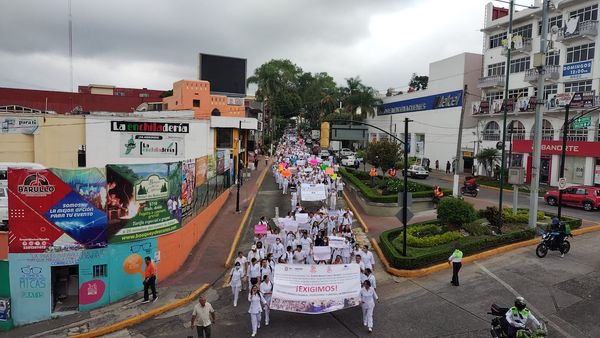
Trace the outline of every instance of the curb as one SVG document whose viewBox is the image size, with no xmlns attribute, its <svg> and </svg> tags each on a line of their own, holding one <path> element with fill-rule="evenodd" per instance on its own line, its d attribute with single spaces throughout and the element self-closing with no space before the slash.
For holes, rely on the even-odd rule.
<svg viewBox="0 0 600 338">
<path fill-rule="evenodd" d="M 348 205 L 363 229 L 364 232 L 366 233 L 370 232 L 367 225 L 362 218 L 362 216 L 358 212 L 345 191 L 343 191 L 343 195 L 345 200 Z"/>
<path fill-rule="evenodd" d="M 386 271 L 394 276 L 407 278 L 416 277 L 421 277 L 429 275 L 436 272 L 451 268 L 447 263 L 441 263 L 425 268 L 413 270 L 404 270 L 391 267 L 387 259 L 383 253 L 378 243 L 375 239 L 371 238 L 370 240 L 377 254 L 385 267 Z M 521 242 L 510 244 L 464 257 L 462 261 L 464 263 L 470 263 L 482 259 L 505 253 L 516 249 L 533 245 L 534 245 L 540 241 L 537 237 L 533 239 Z M 592 232 L 600 231 L 600 223 L 589 227 L 573 230 L 572 233 L 575 236 L 586 234 Z"/>
<path fill-rule="evenodd" d="M 252 198 L 248 206 L 241 222 L 235 235 L 227 258 L 224 265 L 227 268 L 231 268 L 232 264 L 235 254 L 236 249 L 239 243 L 246 222 L 249 216 L 254 204 L 257 195 L 255 194 Z M 262 183 L 266 175 L 270 168 L 267 166 L 256 183 L 256 186 L 260 186 Z"/>
<path fill-rule="evenodd" d="M 190 302 L 200 294 L 206 291 L 211 286 L 206 283 L 186 297 L 173 302 L 169 303 L 140 315 L 115 323 L 111 325 L 90 331 L 86 333 L 74 336 L 77 338 L 88 338 L 101 336 L 135 325 L 166 312 L 186 304 Z"/>
</svg>

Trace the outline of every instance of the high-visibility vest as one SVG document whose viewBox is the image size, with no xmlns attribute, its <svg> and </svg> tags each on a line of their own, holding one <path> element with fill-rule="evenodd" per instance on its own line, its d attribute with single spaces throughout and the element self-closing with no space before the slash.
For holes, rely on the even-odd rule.
<svg viewBox="0 0 600 338">
<path fill-rule="evenodd" d="M 457 249 L 455 249 L 452 255 L 456 258 L 462 259 L 463 255 L 462 251 L 461 251 Z"/>
<path fill-rule="evenodd" d="M 519 312 L 517 308 L 514 305 L 510 310 L 513 317 L 514 318 L 522 318 L 525 323 L 527 319 L 530 312 L 527 308 L 525 308 Z"/>
<path fill-rule="evenodd" d="M 375 168 L 371 168 L 370 171 L 369 175 L 372 177 L 376 176 L 376 170 Z"/>
</svg>

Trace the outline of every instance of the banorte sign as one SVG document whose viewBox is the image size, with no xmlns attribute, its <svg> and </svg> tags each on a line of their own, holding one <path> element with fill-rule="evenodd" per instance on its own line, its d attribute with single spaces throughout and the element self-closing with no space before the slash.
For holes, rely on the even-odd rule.
<svg viewBox="0 0 600 338">
<path fill-rule="evenodd" d="M 600 157 L 600 142 L 572 141 L 568 141 L 566 146 L 565 151 L 568 156 L 583 157 Z M 547 155 L 562 155 L 562 141 L 542 141 L 541 153 Z M 532 153 L 533 145 L 533 140 L 515 140 L 513 143 L 513 152 L 522 153 Z"/>
</svg>

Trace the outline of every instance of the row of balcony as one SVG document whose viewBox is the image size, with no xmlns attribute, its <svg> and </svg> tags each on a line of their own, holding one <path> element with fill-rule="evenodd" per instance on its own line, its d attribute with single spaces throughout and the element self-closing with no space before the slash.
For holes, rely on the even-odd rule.
<svg viewBox="0 0 600 338">
<path fill-rule="evenodd" d="M 483 89 L 486 88 L 502 88 L 505 86 L 505 82 L 506 78 L 505 75 L 496 75 L 494 76 L 480 77 L 478 87 Z M 543 68 L 542 72 L 545 82 L 556 82 L 560 79 L 561 75 L 561 66 L 552 65 L 548 65 Z M 533 68 L 525 71 L 524 77 L 524 81 L 532 83 L 537 83 L 540 76 L 539 69 Z"/>
<path fill-rule="evenodd" d="M 508 101 L 508 108 L 507 112 L 510 114 L 527 113 L 534 113 L 538 102 L 536 96 L 529 97 L 511 98 Z M 504 107 L 504 99 L 497 99 L 489 101 L 485 100 L 478 102 L 474 102 L 472 106 L 472 115 L 482 115 L 499 114 L 503 113 Z M 557 98 L 557 94 L 551 94 L 543 105 L 544 111 L 556 111 L 563 109 L 559 98 Z M 586 102 L 586 107 L 596 107 L 600 106 L 600 96 L 593 95 L 593 99 L 590 99 L 590 102 Z M 590 91 L 590 96 L 595 93 Z"/>
</svg>

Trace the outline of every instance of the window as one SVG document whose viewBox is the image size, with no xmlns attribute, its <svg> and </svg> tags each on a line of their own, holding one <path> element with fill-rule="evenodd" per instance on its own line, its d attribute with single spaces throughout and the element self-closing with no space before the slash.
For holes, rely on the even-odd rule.
<svg viewBox="0 0 600 338">
<path fill-rule="evenodd" d="M 149 93 L 141 93 L 140 92 L 139 97 L 144 98 L 145 98 L 149 97 Z"/>
<path fill-rule="evenodd" d="M 200 107 L 200 100 L 196 99 L 193 99 L 193 107 Z"/>
<path fill-rule="evenodd" d="M 219 148 L 232 148 L 233 142 L 233 133 L 232 129 L 228 128 L 217 128 L 216 143 L 217 143 L 216 147 Z"/>
<path fill-rule="evenodd" d="M 597 20 L 598 16 L 598 5 L 596 4 L 591 6 L 572 11 L 569 14 L 569 18 L 573 18 L 578 17 L 580 22 L 588 21 L 593 20 Z"/>
<path fill-rule="evenodd" d="M 514 59 L 516 60 L 511 60 L 510 65 L 510 73 L 515 73 L 522 72 L 530 68 L 530 57 L 523 57 L 525 58 Z"/>
<path fill-rule="evenodd" d="M 584 92 L 588 91 L 588 92 L 592 90 L 592 80 L 584 80 L 586 81 L 582 81 L 568 82 L 564 84 L 564 90 L 566 93 L 573 92 Z"/>
<path fill-rule="evenodd" d="M 543 118 L 542 129 L 542 140 L 553 140 L 554 138 L 554 130 L 552 125 L 548 120 L 544 119 Z M 534 140 L 535 136 L 535 125 L 534 125 L 531 131 L 531 135 L 530 139 Z"/>
<path fill-rule="evenodd" d="M 5 198 L 7 197 L 6 188 L 0 188 L 0 196 L 1 198 Z"/>
<path fill-rule="evenodd" d="M 547 100 L 549 95 L 556 94 L 558 93 L 558 86 L 557 84 L 554 84 L 550 85 L 545 85 L 544 88 L 544 100 Z M 537 88 L 534 88 L 534 96 L 538 96 L 537 92 Z"/>
<path fill-rule="evenodd" d="M 545 65 L 556 65 L 556 66 L 560 65 L 560 51 L 555 51 L 551 52 L 548 52 L 546 55 Z"/>
<path fill-rule="evenodd" d="M 486 126 L 483 131 L 483 140 L 490 141 L 499 141 L 500 139 L 500 128 L 498 123 L 494 121 L 490 121 Z"/>
<path fill-rule="evenodd" d="M 567 133 L 567 141 L 587 141 L 588 135 L 588 129 L 586 128 L 578 129 L 574 129 L 572 128 L 573 124 L 570 124 Z M 561 135 L 561 140 L 563 139 L 562 136 L 562 132 Z"/>
<path fill-rule="evenodd" d="M 512 89 L 508 91 L 508 99 L 513 98 L 528 97 L 528 88 L 519 88 L 517 89 Z"/>
<path fill-rule="evenodd" d="M 516 120 L 512 120 L 510 124 L 508 129 L 510 134 L 512 135 L 512 139 L 515 140 L 521 140 L 525 139 L 525 137 L 526 131 L 524 126 L 521 121 Z"/>
<path fill-rule="evenodd" d="M 93 278 L 106 277 L 107 277 L 107 266 L 106 264 L 102 264 L 100 265 L 93 265 L 92 269 L 93 271 Z"/>
<path fill-rule="evenodd" d="M 489 37 L 489 47 L 490 49 L 498 47 L 502 45 L 502 40 L 506 39 L 507 37 L 507 33 L 505 32 L 503 32 Z"/>
<path fill-rule="evenodd" d="M 502 63 L 497 63 L 488 65 L 488 69 L 487 76 L 495 76 L 504 75 L 505 73 L 505 62 L 500 62 Z"/>
<path fill-rule="evenodd" d="M 586 44 L 578 46 L 575 46 L 567 48 L 567 58 L 566 63 L 570 63 L 582 61 L 590 60 L 594 58 L 595 47 L 595 43 L 589 43 L 591 44 Z"/>
<path fill-rule="evenodd" d="M 513 29 L 513 36 L 515 35 L 519 35 L 523 37 L 524 38 L 531 38 L 532 36 L 532 24 L 528 24 L 528 25 L 523 26 Z"/>
<path fill-rule="evenodd" d="M 547 31 L 550 32 L 552 27 L 555 26 L 556 26 L 559 28 L 563 27 L 562 26 L 562 16 L 561 15 L 549 18 Z M 541 35 L 542 33 L 542 25 L 541 20 L 538 24 L 538 35 Z"/>
<path fill-rule="evenodd" d="M 123 92 L 115 92 L 115 95 L 118 96 L 125 96 L 125 93 Z"/>
<path fill-rule="evenodd" d="M 503 99 L 503 92 L 499 91 L 497 92 L 492 92 L 486 93 L 485 99 L 490 102 L 494 101 L 495 100 L 499 100 Z"/>
</svg>

